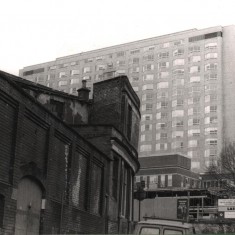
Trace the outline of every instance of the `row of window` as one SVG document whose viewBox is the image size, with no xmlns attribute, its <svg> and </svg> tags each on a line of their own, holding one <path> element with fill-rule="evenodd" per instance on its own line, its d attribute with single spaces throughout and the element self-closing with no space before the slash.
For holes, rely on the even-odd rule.
<svg viewBox="0 0 235 235">
<path fill-rule="evenodd" d="M 188 120 L 188 126 L 198 126 L 202 123 L 201 122 L 200 118 L 191 118 L 189 119 Z M 205 117 L 204 120 L 204 124 L 217 124 L 218 121 L 216 116 L 212 116 L 214 117 Z M 182 120 L 172 120 L 171 128 L 172 127 L 183 127 L 184 125 L 184 121 Z M 141 125 L 141 132 L 146 131 L 151 131 L 152 129 L 153 124 L 143 124 L 145 125 Z M 156 130 L 165 129 L 170 126 L 165 122 L 162 123 L 157 123 L 156 126 Z"/>
<path fill-rule="evenodd" d="M 172 135 L 172 139 L 180 139 L 184 137 L 184 132 L 182 131 L 173 131 L 171 135 Z M 193 130 L 188 130 L 188 137 L 196 137 L 200 136 L 200 129 L 191 129 Z M 156 136 L 156 140 L 164 140 L 168 139 L 168 133 L 157 133 Z M 215 138 L 207 138 L 205 141 L 206 145 L 217 145 L 217 139 Z M 152 137 L 153 136 L 149 135 L 142 134 L 140 138 L 140 141 L 152 141 Z M 214 136 L 217 135 L 217 128 L 212 128 L 214 129 L 206 130 L 205 131 L 205 135 L 209 135 L 210 134 Z"/>
<path fill-rule="evenodd" d="M 207 137 L 207 135 L 211 135 L 216 136 L 218 132 L 218 128 L 216 127 L 207 127 L 209 128 L 205 128 L 204 133 Z M 190 129 L 192 130 L 188 130 L 188 137 L 193 137 L 191 136 L 197 137 L 195 136 L 200 136 L 200 129 Z M 171 134 L 172 138 L 183 138 L 184 136 L 184 131 L 173 131 Z M 156 140 L 163 140 L 168 138 L 168 133 L 157 133 L 156 136 Z M 141 134 L 140 141 L 150 141 L 152 140 L 152 136 L 150 135 Z M 208 145 L 212 145 L 214 144 L 210 144 Z M 209 140 L 211 139 L 206 139 Z"/>
<path fill-rule="evenodd" d="M 162 150 L 179 149 L 183 149 L 184 147 L 184 142 L 182 141 L 176 141 L 169 144 L 167 142 L 163 143 L 157 143 L 155 146 L 155 150 L 158 151 Z M 215 147 L 217 146 L 217 142 L 216 143 L 216 144 L 213 142 L 213 144 L 207 144 L 207 145 L 212 147 L 212 149 L 207 149 L 206 148 L 204 157 L 209 157 L 216 156 L 217 152 L 217 150 Z M 140 152 L 145 152 L 152 151 L 152 145 L 150 144 L 142 144 L 144 145 L 140 145 Z M 189 140 L 186 147 L 190 148 L 199 147 L 199 140 Z M 210 140 L 213 141 L 217 141 L 218 140 Z M 171 149 L 170 147 L 171 144 Z"/>
</svg>

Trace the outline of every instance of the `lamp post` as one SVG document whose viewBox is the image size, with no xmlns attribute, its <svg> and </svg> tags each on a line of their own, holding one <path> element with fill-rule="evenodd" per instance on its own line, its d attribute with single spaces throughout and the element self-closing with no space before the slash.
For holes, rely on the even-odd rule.
<svg viewBox="0 0 235 235">
<path fill-rule="evenodd" d="M 139 220 L 140 222 L 141 207 L 141 201 L 145 199 L 146 197 L 146 191 L 144 190 L 145 186 L 145 181 L 141 181 L 140 183 L 137 183 L 137 190 L 135 194 L 135 198 L 139 201 Z"/>
</svg>

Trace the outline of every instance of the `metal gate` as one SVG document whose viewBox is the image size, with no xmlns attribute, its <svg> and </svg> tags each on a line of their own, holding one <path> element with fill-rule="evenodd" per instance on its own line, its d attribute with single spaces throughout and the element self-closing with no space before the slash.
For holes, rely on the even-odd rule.
<svg viewBox="0 0 235 235">
<path fill-rule="evenodd" d="M 40 218 L 41 204 L 42 196 L 42 192 L 41 187 L 37 184 L 38 183 L 30 178 L 23 178 L 20 182 L 18 186 L 17 199 L 17 209 L 16 216 L 15 231 L 15 235 L 34 235 L 39 234 Z"/>
</svg>

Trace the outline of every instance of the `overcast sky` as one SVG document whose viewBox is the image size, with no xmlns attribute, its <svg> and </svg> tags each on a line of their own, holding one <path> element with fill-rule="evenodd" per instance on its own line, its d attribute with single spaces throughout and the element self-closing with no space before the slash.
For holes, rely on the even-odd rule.
<svg viewBox="0 0 235 235">
<path fill-rule="evenodd" d="M 7 72 L 18 75 L 18 70 L 26 66 L 54 60 L 59 57 L 100 48 L 166 34 L 194 28 L 201 29 L 219 25 L 223 26 L 235 24 L 235 0 L 199 0 L 195 1 L 191 0 L 39 0 L 6 0 L 1 2 L 0 27 L 0 69 Z"/>
</svg>

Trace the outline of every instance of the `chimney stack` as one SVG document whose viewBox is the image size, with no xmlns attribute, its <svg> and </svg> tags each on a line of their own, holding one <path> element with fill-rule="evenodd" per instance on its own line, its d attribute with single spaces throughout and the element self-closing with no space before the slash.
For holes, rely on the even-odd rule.
<svg viewBox="0 0 235 235">
<path fill-rule="evenodd" d="M 86 80 L 82 80 L 82 86 L 81 88 L 77 90 L 78 94 L 78 100 L 86 102 L 88 102 L 89 98 L 89 94 L 90 90 L 86 87 L 86 82 L 87 82 Z"/>
</svg>

